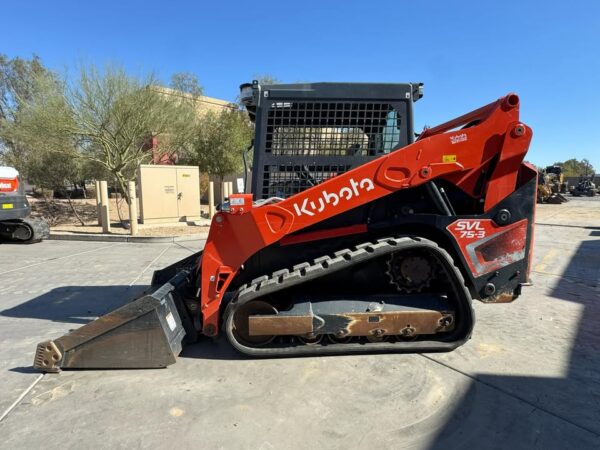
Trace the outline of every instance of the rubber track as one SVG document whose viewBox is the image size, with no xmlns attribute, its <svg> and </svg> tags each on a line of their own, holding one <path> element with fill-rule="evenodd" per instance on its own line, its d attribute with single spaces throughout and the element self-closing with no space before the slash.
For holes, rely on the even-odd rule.
<svg viewBox="0 0 600 450">
<path fill-rule="evenodd" d="M 24 241 L 19 239 L 9 239 L 4 242 L 12 242 L 24 244 L 30 244 L 39 242 L 44 239 L 48 238 L 50 233 L 48 224 L 44 221 L 40 219 L 27 217 L 27 218 L 18 219 L 7 221 L 13 223 L 18 222 L 18 226 L 28 226 L 33 232 L 33 236 L 29 239 Z"/>
<path fill-rule="evenodd" d="M 49 227 L 47 223 L 41 219 L 31 218 L 28 217 L 21 220 L 32 228 L 34 233 L 32 239 L 31 239 L 25 243 L 29 243 L 38 242 L 49 237 L 50 232 L 49 231 Z"/>
<path fill-rule="evenodd" d="M 233 299 L 227 306 L 224 316 L 224 325 L 229 341 L 239 351 L 245 354 L 257 357 L 291 356 L 350 353 L 444 351 L 449 351 L 463 344 L 469 337 L 474 322 L 470 294 L 465 286 L 464 279 L 448 253 L 432 241 L 416 237 L 389 237 L 363 243 L 351 249 L 344 249 L 334 253 L 333 257 L 327 255 L 314 259 L 312 263 L 306 262 L 294 266 L 291 270 L 285 269 L 274 272 L 269 276 L 262 276 L 239 288 Z M 266 295 L 325 276 L 361 263 L 399 251 L 413 248 L 426 248 L 436 253 L 448 271 L 455 273 L 455 289 L 467 308 L 468 329 L 464 336 L 455 341 L 448 342 L 438 341 L 422 341 L 390 343 L 386 342 L 362 344 L 358 343 L 350 343 L 288 346 L 284 347 L 250 347 L 238 342 L 233 334 L 233 313 L 241 305 Z"/>
</svg>

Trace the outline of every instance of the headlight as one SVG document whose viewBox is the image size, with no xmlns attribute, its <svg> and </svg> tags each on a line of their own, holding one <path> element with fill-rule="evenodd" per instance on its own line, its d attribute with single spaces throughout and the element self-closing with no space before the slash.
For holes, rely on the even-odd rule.
<svg viewBox="0 0 600 450">
<path fill-rule="evenodd" d="M 242 84 L 240 87 L 240 97 L 242 102 L 245 103 L 251 103 L 252 101 L 254 92 L 253 85 L 249 83 L 245 83 L 247 84 Z"/>
</svg>

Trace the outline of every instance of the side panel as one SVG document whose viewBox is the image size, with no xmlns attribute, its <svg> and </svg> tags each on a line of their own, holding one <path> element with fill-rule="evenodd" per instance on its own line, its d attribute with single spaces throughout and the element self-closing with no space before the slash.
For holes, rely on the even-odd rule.
<svg viewBox="0 0 600 450">
<path fill-rule="evenodd" d="M 450 224 L 447 228 L 457 242 L 468 265 L 474 276 L 480 276 L 486 273 L 503 268 L 513 263 L 524 260 L 526 256 L 526 240 L 528 220 L 524 219 L 506 226 L 499 226 L 491 219 L 461 219 Z"/>
<path fill-rule="evenodd" d="M 533 248 L 537 179 L 536 171 L 524 164 L 521 168 L 522 182 L 512 194 L 499 203 L 487 213 L 477 216 L 463 216 L 451 218 L 441 222 L 441 226 L 449 236 L 456 255 L 462 265 L 464 274 L 471 288 L 473 298 L 489 302 L 506 302 L 514 300 L 519 294 L 521 285 L 528 282 Z M 503 225 L 498 225 L 499 216 L 507 212 L 511 215 L 509 221 Z"/>
</svg>

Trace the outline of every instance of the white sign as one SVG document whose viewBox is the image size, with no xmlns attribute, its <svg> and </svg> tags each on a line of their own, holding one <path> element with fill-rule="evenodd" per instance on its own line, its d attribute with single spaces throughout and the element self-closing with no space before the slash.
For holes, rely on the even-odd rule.
<svg viewBox="0 0 600 450">
<path fill-rule="evenodd" d="M 171 331 L 174 331 L 177 325 L 173 315 L 170 311 L 166 316 L 166 320 L 169 327 Z"/>
<path fill-rule="evenodd" d="M 244 193 L 245 189 L 244 188 L 244 179 L 242 178 L 238 178 L 236 179 L 237 183 L 237 187 L 238 193 Z"/>
</svg>

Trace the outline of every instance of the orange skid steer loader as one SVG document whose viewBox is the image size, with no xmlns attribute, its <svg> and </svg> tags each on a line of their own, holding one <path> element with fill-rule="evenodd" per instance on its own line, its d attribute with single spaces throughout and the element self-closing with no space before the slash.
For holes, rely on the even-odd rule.
<svg viewBox="0 0 600 450">
<path fill-rule="evenodd" d="M 509 302 L 518 297 L 529 276 L 537 182 L 536 168 L 524 162 L 533 131 L 519 119 L 519 97 L 512 93 L 472 112 L 416 135 L 413 131 L 413 103 L 422 97 L 422 84 L 327 83 L 264 85 L 255 82 L 241 86 L 241 98 L 255 127 L 252 174 L 247 193 L 231 195 L 213 219 L 204 250 L 156 273 L 149 293 L 62 337 L 38 344 L 34 366 L 43 371 L 57 371 L 63 368 L 133 368 L 164 367 L 174 362 L 184 343 L 225 334 L 232 346 L 248 356 L 267 357 L 374 352 L 420 352 L 453 350 L 468 340 L 474 325 L 472 298 L 487 302 Z"/>
</svg>

